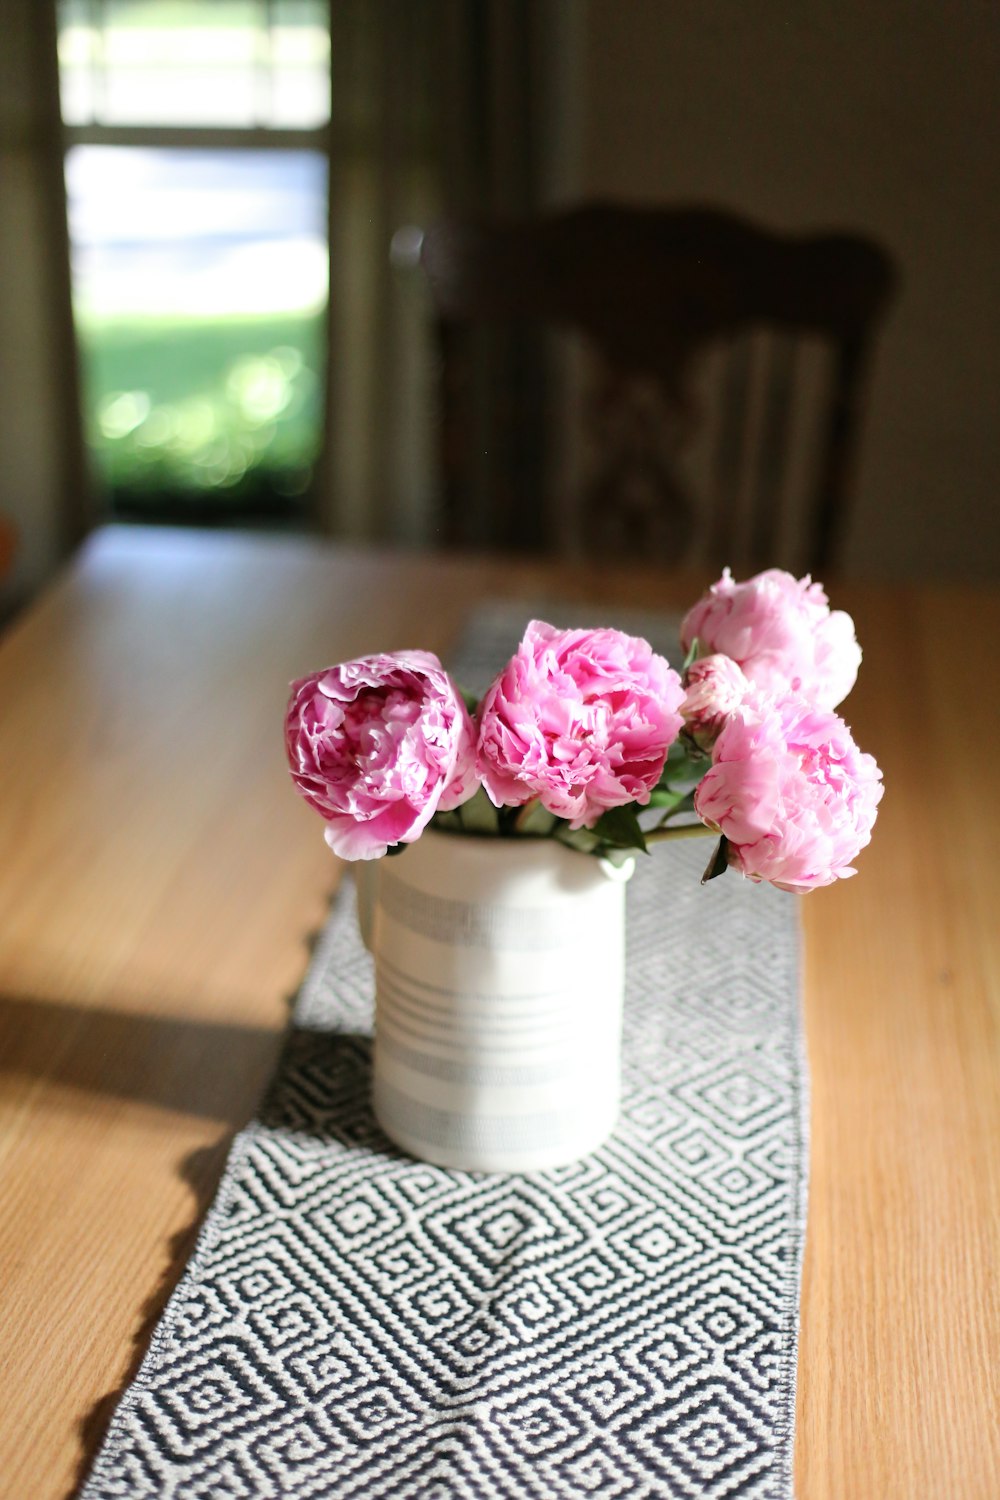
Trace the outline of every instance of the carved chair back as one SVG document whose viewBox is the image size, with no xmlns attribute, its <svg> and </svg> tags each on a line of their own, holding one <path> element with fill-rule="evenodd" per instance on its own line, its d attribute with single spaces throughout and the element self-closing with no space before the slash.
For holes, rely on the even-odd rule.
<svg viewBox="0 0 1000 1500">
<path fill-rule="evenodd" d="M 730 213 L 708 209 L 633 208 L 597 203 L 523 222 L 443 221 L 426 232 L 420 254 L 437 320 L 441 368 L 441 539 L 447 544 L 550 549 L 557 545 L 541 499 L 552 470 L 553 411 L 546 403 L 543 331 L 557 329 L 580 335 L 588 352 L 573 500 L 555 529 L 572 532 L 586 552 L 699 557 L 754 568 L 776 560 L 783 512 L 794 509 L 800 564 L 820 570 L 833 563 L 843 536 L 869 356 L 876 329 L 895 283 L 894 264 L 880 247 L 864 236 L 842 233 L 795 236 L 772 233 Z M 822 379 L 812 382 L 815 411 L 805 423 L 796 387 L 802 346 L 824 351 Z M 806 428 L 812 452 L 805 459 L 795 451 Z M 698 382 L 711 363 L 712 395 Z M 697 448 L 701 452 L 693 470 L 686 457 Z M 793 479 L 803 493 L 788 499 Z"/>
</svg>

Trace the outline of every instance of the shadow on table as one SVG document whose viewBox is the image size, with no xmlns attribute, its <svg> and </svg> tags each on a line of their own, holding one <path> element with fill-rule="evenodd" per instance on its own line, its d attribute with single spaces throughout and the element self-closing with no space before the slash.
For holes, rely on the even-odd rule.
<svg viewBox="0 0 1000 1500">
<path fill-rule="evenodd" d="M 274 1054 L 271 1083 L 253 1116 L 266 1126 L 293 1130 L 320 1141 L 336 1141 L 341 1148 L 357 1143 L 389 1147 L 375 1122 L 370 1103 L 371 1038 L 350 1033 L 329 1033 L 292 1027 L 283 1036 L 265 1032 Z M 179 1163 L 178 1176 L 194 1193 L 195 1205 L 190 1222 L 169 1239 L 166 1262 L 157 1288 L 142 1307 L 128 1369 L 119 1386 L 96 1401 L 79 1427 L 81 1451 L 77 1474 L 67 1500 L 73 1500 L 86 1481 L 120 1400 L 137 1376 L 155 1330 L 191 1258 L 206 1217 L 215 1198 L 237 1129 L 231 1127 L 212 1145 L 189 1154 Z M 217 1032 L 224 1041 L 227 1027 L 194 1027 L 202 1043 Z M 173 1107 L 193 1107 L 194 1096 L 181 1106 L 175 1096 Z M 166 1103 L 159 1089 L 154 1102 Z M 126 1085 L 122 1091 L 134 1096 L 136 1091 Z M 206 1108 L 203 1113 L 218 1116 L 219 1111 Z M 256 1034 L 247 1028 L 245 1043 Z"/>
<path fill-rule="evenodd" d="M 60 1090 L 83 1091 L 151 1104 L 175 1112 L 237 1124 L 253 1108 L 274 1068 L 284 1040 L 281 1029 L 137 1013 L 20 997 L 0 996 L 0 1079 L 10 1088 L 18 1079 L 47 1081 L 55 1091 L 51 1107 L 61 1107 Z"/>
</svg>

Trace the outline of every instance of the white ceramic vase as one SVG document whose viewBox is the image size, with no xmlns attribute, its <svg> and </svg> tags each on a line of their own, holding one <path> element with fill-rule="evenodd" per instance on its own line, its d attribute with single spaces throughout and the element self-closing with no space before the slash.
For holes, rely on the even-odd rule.
<svg viewBox="0 0 1000 1500">
<path fill-rule="evenodd" d="M 621 1016 L 624 981 L 625 886 L 632 862 L 619 869 L 548 839 L 504 839 L 428 832 L 417 842 L 365 871 L 369 907 L 361 925 L 377 966 L 373 1109 L 387 1136 L 413 1156 L 442 1165 L 486 1172 L 525 1172 L 571 1162 L 598 1147 L 613 1129 L 619 1109 Z"/>
</svg>

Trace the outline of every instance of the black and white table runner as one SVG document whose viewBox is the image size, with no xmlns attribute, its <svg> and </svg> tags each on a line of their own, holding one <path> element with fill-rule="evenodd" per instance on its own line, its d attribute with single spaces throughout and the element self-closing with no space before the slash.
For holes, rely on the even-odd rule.
<svg viewBox="0 0 1000 1500">
<path fill-rule="evenodd" d="M 357 936 L 349 882 L 338 899 L 297 1003 L 283 1063 L 258 1119 L 238 1137 L 193 1258 L 160 1323 L 138 1377 L 123 1398 L 80 1500 L 319 1500 L 508 1500 L 613 1497 L 782 1497 L 791 1496 L 799 1285 L 805 1218 L 807 1101 L 800 1020 L 797 899 L 729 875 L 700 888 L 708 840 L 660 846 L 630 881 L 623 1108 L 616 1133 L 600 1152 L 569 1167 L 523 1176 L 479 1176 L 407 1160 L 382 1138 L 369 1108 L 372 965 Z M 514 646 L 527 614 L 483 613 L 458 666 L 472 686 Z M 600 622 L 643 631 L 662 649 L 664 623 L 617 616 Z"/>
</svg>

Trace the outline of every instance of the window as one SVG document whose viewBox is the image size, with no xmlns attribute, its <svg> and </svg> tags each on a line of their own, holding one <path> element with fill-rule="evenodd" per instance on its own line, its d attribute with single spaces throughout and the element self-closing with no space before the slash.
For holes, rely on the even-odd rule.
<svg viewBox="0 0 1000 1500">
<path fill-rule="evenodd" d="M 295 0 L 214 0 L 211 5 L 162 0 L 68 0 L 58 6 L 61 103 L 68 141 L 66 164 L 75 320 L 82 367 L 85 434 L 110 514 L 159 520 L 301 523 L 309 516 L 309 496 L 323 431 L 328 266 L 329 32 L 326 4 Z"/>
</svg>

